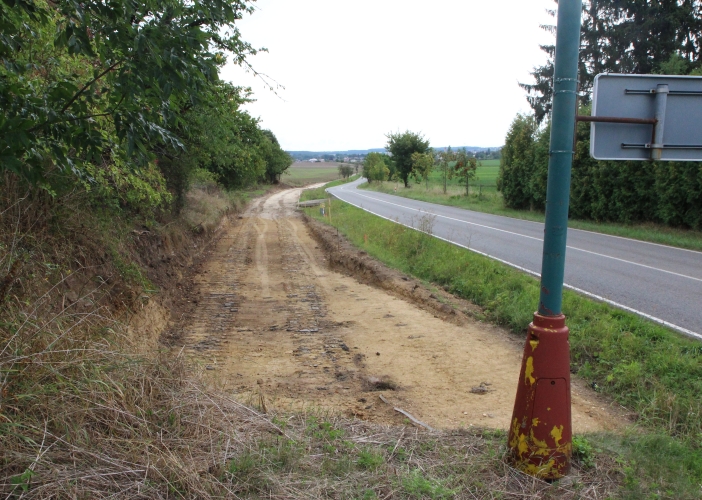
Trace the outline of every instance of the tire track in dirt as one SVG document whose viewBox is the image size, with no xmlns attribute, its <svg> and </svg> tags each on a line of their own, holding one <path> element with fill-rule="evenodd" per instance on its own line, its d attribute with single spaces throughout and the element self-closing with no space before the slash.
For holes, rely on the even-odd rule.
<svg viewBox="0 0 702 500">
<path fill-rule="evenodd" d="M 460 325 L 446 322 L 406 301 L 329 269 L 325 252 L 319 249 L 294 207 L 300 190 L 285 190 L 254 202 L 244 215 L 230 224 L 195 283 L 200 292 L 200 303 L 184 328 L 184 352 L 210 369 L 213 382 L 235 393 L 245 402 L 258 405 L 265 401 L 266 409 L 332 411 L 380 422 L 400 423 L 405 419 L 377 398 L 380 390 L 390 402 L 435 427 L 481 426 L 507 429 L 511 413 L 521 357 L 521 346 L 503 330 L 473 321 Z M 575 431 L 593 431 L 617 425 L 595 394 L 573 393 Z M 482 393 L 471 392 L 476 386 L 486 388 Z"/>
</svg>

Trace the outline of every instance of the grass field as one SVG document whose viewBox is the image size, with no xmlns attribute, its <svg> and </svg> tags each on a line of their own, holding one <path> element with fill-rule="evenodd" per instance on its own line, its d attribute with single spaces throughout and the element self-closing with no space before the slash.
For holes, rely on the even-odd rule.
<svg viewBox="0 0 702 500">
<path fill-rule="evenodd" d="M 338 170 L 339 163 L 334 162 L 320 163 L 298 162 L 293 164 L 281 178 L 281 182 L 296 187 L 322 182 L 329 182 L 340 178 Z"/>
<path fill-rule="evenodd" d="M 413 183 L 405 189 L 402 183 L 390 182 L 363 184 L 362 188 L 428 202 L 537 222 L 544 222 L 545 216 L 541 211 L 518 210 L 506 208 L 501 194 L 496 189 L 496 181 L 499 171 L 499 160 L 482 161 L 477 171 L 476 179 L 471 182 L 470 193 L 466 196 L 465 185 L 461 185 L 458 179 L 448 179 L 447 184 L 447 193 L 443 194 L 443 179 L 438 171 L 431 172 L 428 185 Z M 694 250 L 702 251 L 702 231 L 687 230 L 651 223 L 631 225 L 570 219 L 569 228 L 580 229 Z"/>
<path fill-rule="evenodd" d="M 606 433 L 578 438 L 593 455 L 604 453 L 612 457 L 626 476 L 622 490 L 616 498 L 700 498 L 702 479 L 702 416 L 698 395 L 702 389 L 702 350 L 699 343 L 681 336 L 647 320 L 566 290 L 563 305 L 570 329 L 571 361 L 572 371 L 624 406 L 635 415 L 636 421 L 622 434 Z M 358 247 L 391 266 L 437 285 L 482 307 L 479 319 L 506 326 L 522 336 L 539 299 L 539 282 L 535 279 L 490 259 L 381 218 L 336 200 L 333 209 L 334 217 L 332 224 Z M 308 210 L 309 215 L 330 224 L 314 210 Z"/>
</svg>

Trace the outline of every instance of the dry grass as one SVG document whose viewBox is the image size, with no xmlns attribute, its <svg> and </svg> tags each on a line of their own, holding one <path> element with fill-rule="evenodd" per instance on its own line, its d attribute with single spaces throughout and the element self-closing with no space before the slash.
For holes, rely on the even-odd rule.
<svg viewBox="0 0 702 500">
<path fill-rule="evenodd" d="M 219 477 L 227 460 L 256 435 L 280 431 L 265 418 L 224 395 L 208 392 L 197 375 L 178 358 L 152 350 L 140 359 L 130 353 L 143 351 L 140 339 L 128 338 L 126 326 L 121 321 L 128 309 L 146 298 L 140 295 L 144 279 L 118 238 L 125 230 L 113 222 L 106 230 L 78 193 L 55 200 L 39 191 L 22 191 L 9 183 L 4 186 L 0 208 L 0 309 L 0 492 L 8 498 L 162 498 L 228 496 L 231 490 Z M 221 216 L 223 205 L 214 208 L 209 221 Z M 200 198 L 204 203 L 214 198 Z"/>
</svg>

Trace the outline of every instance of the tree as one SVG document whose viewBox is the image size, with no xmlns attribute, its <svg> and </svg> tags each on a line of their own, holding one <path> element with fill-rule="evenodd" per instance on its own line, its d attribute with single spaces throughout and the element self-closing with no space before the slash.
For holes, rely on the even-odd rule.
<svg viewBox="0 0 702 500">
<path fill-rule="evenodd" d="M 425 153 L 414 152 L 411 157 L 412 163 L 412 171 L 411 175 L 418 183 L 424 180 L 428 190 L 428 179 L 434 164 L 434 156 L 433 152 L 430 148 L 429 151 Z"/>
<path fill-rule="evenodd" d="M 506 137 L 501 159 L 500 170 L 497 182 L 498 188 L 502 191 L 505 205 L 511 208 L 527 208 L 530 203 L 529 180 L 534 167 L 534 154 L 535 132 L 537 128 L 535 119 L 528 115 L 517 115 L 511 125 Z"/>
<path fill-rule="evenodd" d="M 339 175 L 344 178 L 348 178 L 352 175 L 354 170 L 352 166 L 343 164 L 340 164 L 338 167 Z"/>
<path fill-rule="evenodd" d="M 226 62 L 226 53 L 232 54 L 236 63 L 246 65 L 247 57 L 257 51 L 242 40 L 234 23 L 253 9 L 247 0 L 182 2 L 178 0 L 116 0 L 108 4 L 98 0 L 59 0 L 55 2 L 13 1 L 3 0 L 0 4 L 0 105 L 4 111 L 0 123 L 0 171 L 10 170 L 31 183 L 46 185 L 46 172 L 54 170 L 84 178 L 92 164 L 100 164 L 107 151 L 120 157 L 118 162 L 136 167 L 145 166 L 153 157 L 151 150 L 157 143 L 179 148 L 183 143 L 173 132 L 182 125 L 183 113 L 198 103 L 206 88 L 217 80 L 218 68 Z"/>
<path fill-rule="evenodd" d="M 270 130 L 263 130 L 262 133 L 263 136 L 262 143 L 263 158 L 266 165 L 265 174 L 265 178 L 268 182 L 273 183 L 279 182 L 280 177 L 289 167 L 294 161 L 288 153 L 282 150 L 276 137 Z"/>
<path fill-rule="evenodd" d="M 371 183 L 374 181 L 382 181 L 387 180 L 389 172 L 384 159 L 385 155 L 373 152 L 368 154 L 364 160 L 363 169 L 363 176 Z"/>
<path fill-rule="evenodd" d="M 392 159 L 396 169 L 398 177 L 404 182 L 406 188 L 409 186 L 409 177 L 413 170 L 412 153 L 427 153 L 429 149 L 429 141 L 424 138 L 421 134 L 407 131 L 403 133 L 390 133 L 386 136 L 388 140 L 386 148 L 392 155 Z"/>
<path fill-rule="evenodd" d="M 475 157 L 471 155 L 470 156 L 464 148 L 455 154 L 455 164 L 453 168 L 454 175 L 462 179 L 466 187 L 466 195 L 469 194 L 470 181 L 475 178 L 477 167 L 477 161 Z"/>
<path fill-rule="evenodd" d="M 455 165 L 455 155 L 450 146 L 446 150 L 439 153 L 439 168 L 441 172 L 443 184 L 443 193 L 446 194 L 447 192 L 447 180 L 452 177 L 453 172 L 453 168 Z"/>
<path fill-rule="evenodd" d="M 650 73 L 665 73 L 671 69 L 670 63 L 678 57 L 687 64 L 679 60 L 672 67 L 675 75 L 685 71 L 693 71 L 701 66 L 700 55 L 702 35 L 702 13 L 698 0 L 658 0 L 654 2 L 635 0 L 591 0 L 583 3 L 583 20 L 581 28 L 581 42 L 579 72 L 579 82 L 583 103 L 588 104 L 595 76 L 603 72 L 645 74 Z M 534 83 L 519 83 L 527 91 L 527 99 L 539 124 L 549 114 L 553 95 L 553 67 L 554 45 L 542 45 L 541 49 L 548 55 L 547 63 L 533 70 Z M 555 34 L 555 25 L 542 25 L 543 29 Z M 548 12 L 553 16 L 557 15 L 555 10 Z"/>
</svg>

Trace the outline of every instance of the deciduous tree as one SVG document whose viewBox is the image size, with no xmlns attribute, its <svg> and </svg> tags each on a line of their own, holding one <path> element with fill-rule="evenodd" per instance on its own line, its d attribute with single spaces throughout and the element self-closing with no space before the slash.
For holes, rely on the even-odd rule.
<svg viewBox="0 0 702 500">
<path fill-rule="evenodd" d="M 364 160 L 363 169 L 363 174 L 370 184 L 374 181 L 382 181 L 387 180 L 389 174 L 389 170 L 385 163 L 384 154 L 372 152 L 368 154 Z"/>
<path fill-rule="evenodd" d="M 428 190 L 428 178 L 433 168 L 434 162 L 434 156 L 433 152 L 430 148 L 429 151 L 425 153 L 414 152 L 411 157 L 412 163 L 412 170 L 411 175 L 418 183 L 424 180 Z"/>
<path fill-rule="evenodd" d="M 470 181 L 475 178 L 477 167 L 477 161 L 475 157 L 471 155 L 463 148 L 455 154 L 455 164 L 453 168 L 454 175 L 463 180 L 466 188 L 466 195 L 469 194 Z"/>
<path fill-rule="evenodd" d="M 397 175 L 404 183 L 407 188 L 409 184 L 409 178 L 413 169 L 412 154 L 417 153 L 423 154 L 429 150 L 429 141 L 425 139 L 421 133 L 416 133 L 408 131 L 402 133 L 390 133 L 386 136 L 388 140 L 386 148 L 392 155 L 392 159 L 397 171 Z"/>
</svg>

